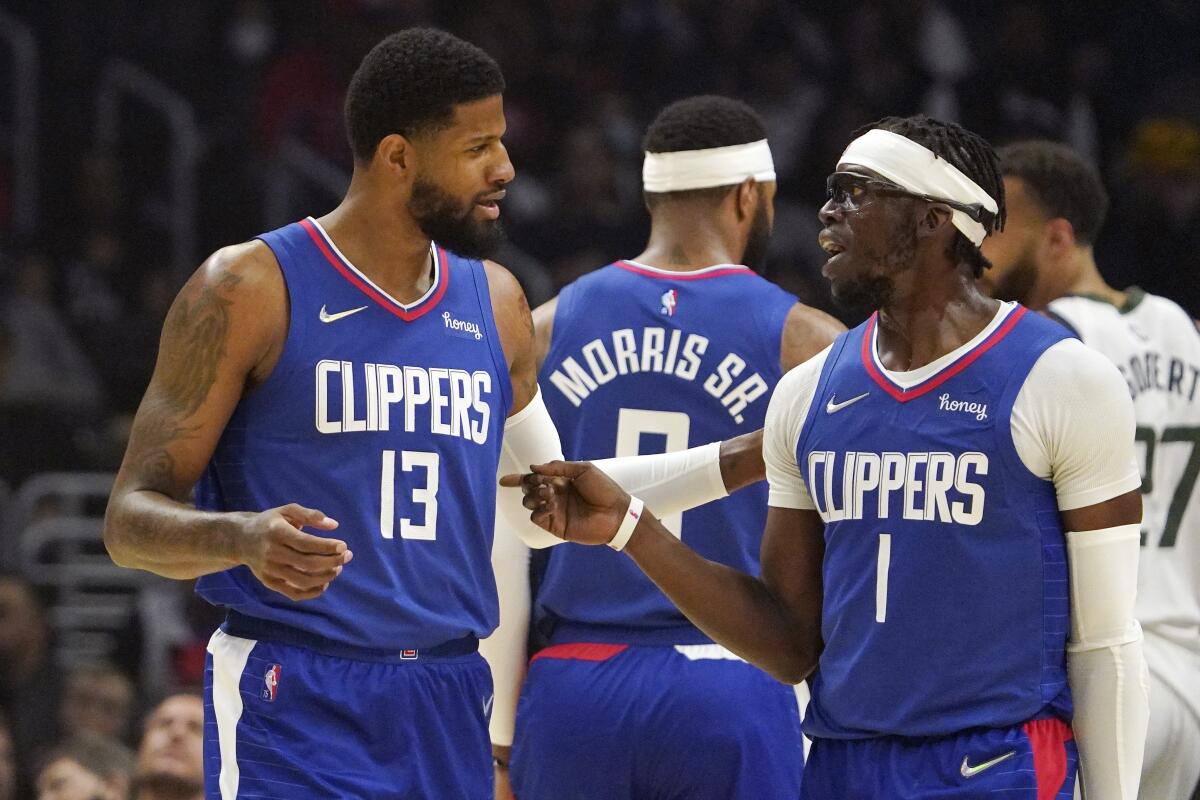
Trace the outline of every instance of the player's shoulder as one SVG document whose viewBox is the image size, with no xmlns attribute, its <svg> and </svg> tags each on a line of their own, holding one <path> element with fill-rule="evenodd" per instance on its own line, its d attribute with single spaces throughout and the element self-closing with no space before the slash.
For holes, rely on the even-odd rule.
<svg viewBox="0 0 1200 800">
<path fill-rule="evenodd" d="M 785 398 L 793 398 L 810 397 L 814 394 L 823 369 L 832 349 L 832 342 L 811 357 L 788 370 L 781 378 L 774 393 Z"/>
<path fill-rule="evenodd" d="M 1124 380 L 1117 368 L 1107 356 L 1076 338 L 1064 338 L 1047 348 L 1037 360 L 1026 381 L 1026 386 L 1038 386 L 1051 393 L 1067 393 L 1082 397 L 1095 396 L 1095 393 L 1112 392 L 1129 393 Z"/>
<path fill-rule="evenodd" d="M 802 365 L 830 347 L 837 337 L 846 331 L 845 326 L 835 318 L 824 312 L 795 300 L 789 310 L 785 319 L 781 349 L 781 359 L 785 366 Z"/>
<path fill-rule="evenodd" d="M 273 252 L 265 243 L 257 239 L 220 248 L 207 257 L 180 290 L 179 299 L 186 301 L 219 302 L 222 306 L 235 312 L 244 308 L 251 317 L 261 313 L 263 323 L 271 320 L 275 311 L 286 313 L 286 287 L 280 266 Z"/>
<path fill-rule="evenodd" d="M 494 300 L 501 299 L 515 300 L 519 296 L 524 302 L 524 292 L 519 282 L 510 270 L 499 263 L 486 258 L 482 263 L 489 290 Z"/>
</svg>

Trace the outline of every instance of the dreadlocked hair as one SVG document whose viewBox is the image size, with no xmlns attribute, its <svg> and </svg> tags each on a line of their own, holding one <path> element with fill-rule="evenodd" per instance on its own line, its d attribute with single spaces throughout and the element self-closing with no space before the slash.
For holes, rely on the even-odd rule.
<svg viewBox="0 0 1200 800">
<path fill-rule="evenodd" d="M 1003 230 L 1006 217 L 1003 179 L 998 156 L 992 147 L 985 139 L 955 123 L 943 121 L 922 115 L 907 117 L 887 117 L 860 129 L 853 134 L 857 137 L 873 129 L 882 129 L 905 137 L 925 147 L 954 166 L 975 182 L 997 202 L 997 212 L 988 232 Z M 970 264 L 977 278 L 991 265 L 977 246 L 957 230 L 949 254 L 956 262 Z"/>
</svg>

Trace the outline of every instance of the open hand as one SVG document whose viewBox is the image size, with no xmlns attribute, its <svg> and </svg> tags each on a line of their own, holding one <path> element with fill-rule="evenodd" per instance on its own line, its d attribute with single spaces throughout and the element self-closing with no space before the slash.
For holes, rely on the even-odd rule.
<svg viewBox="0 0 1200 800">
<path fill-rule="evenodd" d="M 589 462 L 554 461 L 547 464 L 531 466 L 531 473 L 523 475 L 505 475 L 499 482 L 506 487 L 520 487 L 525 495 L 523 505 L 531 511 L 531 520 L 540 527 L 565 540 L 585 544 L 606 544 L 613 538 L 629 505 L 630 497 L 609 476 Z"/>
<path fill-rule="evenodd" d="M 292 503 L 248 516 L 244 524 L 244 535 L 241 539 L 241 560 L 265 586 L 296 601 L 311 599 L 323 593 L 354 556 L 344 541 L 306 533 L 301 530 L 305 526 L 326 531 L 334 530 L 339 524 L 320 511 Z"/>
</svg>

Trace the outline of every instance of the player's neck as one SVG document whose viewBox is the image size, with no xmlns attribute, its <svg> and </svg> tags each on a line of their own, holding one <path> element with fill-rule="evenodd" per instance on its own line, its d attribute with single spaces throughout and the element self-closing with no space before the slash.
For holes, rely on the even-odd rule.
<svg viewBox="0 0 1200 800">
<path fill-rule="evenodd" d="M 905 372 L 920 368 L 957 349 L 980 333 L 992 320 L 999 309 L 999 302 L 983 295 L 979 290 L 974 279 L 960 270 L 952 282 L 940 277 L 936 282 L 913 281 L 904 286 L 898 282 L 895 295 L 887 305 L 879 309 L 878 324 L 878 354 L 883 365 L 889 370 Z"/>
<path fill-rule="evenodd" d="M 644 251 L 635 257 L 634 261 L 661 269 L 685 272 L 721 264 L 735 264 L 740 262 L 740 254 L 718 233 L 710 229 L 705 230 L 697 226 L 686 231 L 675 229 L 663 230 L 661 226 L 652 227 L 650 239 Z"/>
<path fill-rule="evenodd" d="M 318 221 L 337 247 L 356 268 L 401 303 L 416 301 L 428 291 L 432 280 L 432 263 L 430 255 L 430 241 L 420 230 L 415 221 L 353 187 L 339 206 Z"/>
<path fill-rule="evenodd" d="M 1110 286 L 1103 279 L 1095 262 L 1091 248 L 1079 251 L 1075 277 L 1063 290 L 1057 291 L 1045 299 L 1047 303 L 1065 294 L 1086 295 L 1100 298 L 1119 308 L 1125 304 L 1127 298 L 1126 293 Z"/>
</svg>

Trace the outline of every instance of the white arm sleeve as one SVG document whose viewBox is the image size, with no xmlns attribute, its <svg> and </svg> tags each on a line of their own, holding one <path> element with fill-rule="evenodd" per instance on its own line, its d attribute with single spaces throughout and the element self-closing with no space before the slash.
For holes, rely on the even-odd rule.
<svg viewBox="0 0 1200 800">
<path fill-rule="evenodd" d="M 490 665 L 494 684 L 494 698 L 489 726 L 492 744 L 512 746 L 517 703 L 526 667 L 527 641 L 531 611 L 531 600 L 528 571 L 529 563 L 529 549 L 498 517 L 492 551 L 492 563 L 496 578 L 499 601 L 499 625 L 492 635 L 480 642 L 480 652 Z"/>
<path fill-rule="evenodd" d="M 1070 510 L 1097 504 L 1138 488 L 1141 483 L 1134 441 L 1134 411 L 1127 384 L 1113 364 L 1106 357 L 1075 339 L 1066 339 L 1047 349 L 1031 370 L 1014 403 L 1011 424 L 1014 444 L 1023 463 L 1037 476 L 1054 482 L 1059 510 Z"/>
<path fill-rule="evenodd" d="M 721 474 L 720 459 L 720 442 L 716 442 L 685 450 L 653 455 L 619 457 L 594 461 L 595 465 L 607 474 L 626 491 L 639 497 L 658 517 L 674 514 L 729 496 Z"/>
<path fill-rule="evenodd" d="M 1133 524 L 1101 530 L 1066 532 L 1071 598 L 1071 632 L 1067 656 L 1068 678 L 1075 706 L 1073 725 L 1079 751 L 1082 787 L 1087 800 L 1135 800 L 1138 791 L 1149 716 L 1148 675 L 1142 651 L 1142 632 L 1133 615 L 1136 592 L 1140 534 L 1139 525 Z"/>
<path fill-rule="evenodd" d="M 778 383 L 772 395 L 765 418 L 763 452 L 769 489 L 768 504 L 776 507 L 811 510 L 815 508 L 797 463 L 796 449 L 803 424 L 813 400 L 822 369 L 831 348 L 827 348 L 823 352 L 789 371 Z"/>
<path fill-rule="evenodd" d="M 509 417 L 506 421 L 500 463 L 500 474 L 529 472 L 529 466 L 563 459 L 561 441 L 539 391 L 526 407 Z M 564 541 L 534 524 L 529 518 L 530 514 L 522 504 L 523 494 L 519 488 L 498 488 L 496 501 L 497 519 L 529 547 L 543 548 L 560 544 Z"/>
</svg>

